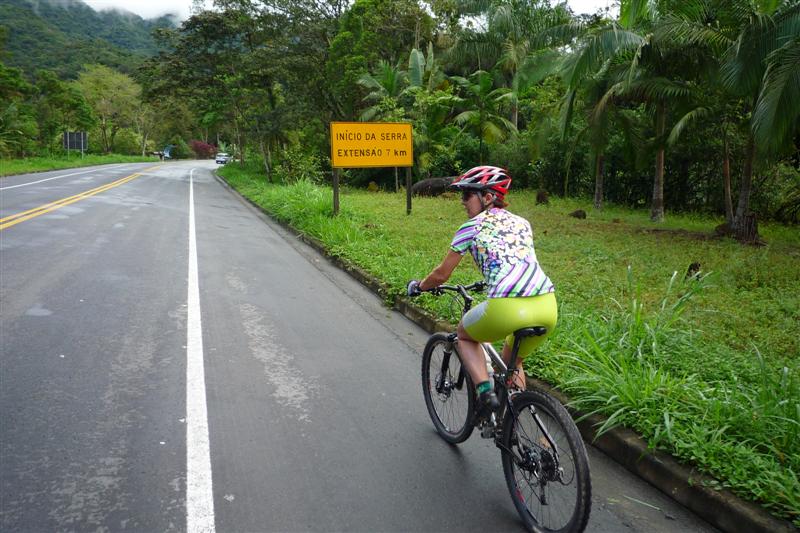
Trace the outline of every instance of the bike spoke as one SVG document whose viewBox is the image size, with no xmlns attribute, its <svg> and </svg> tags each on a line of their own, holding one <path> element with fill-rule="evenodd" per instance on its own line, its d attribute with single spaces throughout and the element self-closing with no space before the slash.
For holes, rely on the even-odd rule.
<svg viewBox="0 0 800 533">
<path fill-rule="evenodd" d="M 519 411 L 514 430 L 516 441 L 513 447 L 514 454 L 518 458 L 514 462 L 513 471 L 518 493 L 517 497 L 525 506 L 535 522 L 548 529 L 560 530 L 568 525 L 574 514 L 579 490 L 575 477 L 575 463 L 567 435 L 560 424 L 548 413 L 543 409 L 535 410 L 529 405 Z"/>
<path fill-rule="evenodd" d="M 447 352 L 453 348 L 442 342 L 431 347 L 427 369 L 430 407 L 434 411 L 430 414 L 436 418 L 446 433 L 454 436 L 462 433 L 470 422 L 470 415 L 469 388 L 463 376 L 460 360 L 455 352 Z"/>
</svg>

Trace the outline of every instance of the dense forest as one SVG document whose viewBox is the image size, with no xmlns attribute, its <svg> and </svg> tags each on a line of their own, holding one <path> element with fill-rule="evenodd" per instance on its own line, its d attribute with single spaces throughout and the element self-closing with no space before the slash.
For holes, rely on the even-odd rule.
<svg viewBox="0 0 800 533">
<path fill-rule="evenodd" d="M 98 12 L 79 0 L 0 0 L 0 9 L 3 15 L 0 25 L 6 28 L 8 34 L 6 44 L 7 56 L 4 61 L 8 66 L 17 67 L 32 75 L 39 69 L 53 70 L 61 79 L 74 79 L 84 64 L 102 64 L 131 75 L 145 58 L 153 55 L 159 51 L 151 33 L 156 29 L 174 27 L 178 24 L 169 15 L 147 21 L 136 15 L 119 11 L 104 11 Z"/>
<path fill-rule="evenodd" d="M 56 149 L 61 129 L 89 128 L 97 151 L 143 151 L 173 143 L 178 153 L 204 155 L 217 148 L 234 151 L 240 162 L 262 164 L 265 180 L 286 181 L 302 176 L 321 180 L 329 169 L 328 124 L 335 120 L 408 121 L 414 126 L 414 179 L 453 175 L 480 162 L 507 167 L 519 185 L 546 190 L 551 194 L 592 197 L 597 208 L 608 202 L 649 208 L 654 221 L 663 220 L 667 209 L 701 211 L 724 215 L 730 230 L 747 241 L 756 238 L 756 218 L 797 222 L 800 204 L 800 0 L 622 0 L 618 14 L 574 15 L 566 5 L 540 0 L 358 0 L 351 2 L 332 0 L 214 0 L 213 10 L 199 11 L 175 29 L 153 22 L 154 47 L 117 41 L 121 49 L 152 54 L 143 62 L 98 56 L 85 62 L 78 74 L 0 67 L 0 155 L 21 156 Z M 349 170 L 344 177 L 353 186 L 395 187 L 392 169 Z M 6 35 L 5 65 L 23 65 L 14 31 Z M 111 38 L 98 30 L 89 39 Z M 56 36 L 70 34 L 62 23 Z"/>
</svg>

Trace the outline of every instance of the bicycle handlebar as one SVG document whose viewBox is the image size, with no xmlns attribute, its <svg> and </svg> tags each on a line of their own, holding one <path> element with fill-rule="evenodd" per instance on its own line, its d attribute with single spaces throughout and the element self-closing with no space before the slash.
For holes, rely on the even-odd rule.
<svg viewBox="0 0 800 533">
<path fill-rule="evenodd" d="M 474 299 L 469 295 L 469 291 L 481 292 L 485 289 L 485 281 L 478 281 L 468 285 L 441 285 L 422 292 L 429 292 L 434 295 L 438 296 L 447 291 L 457 292 L 466 300 L 470 300 Z"/>
</svg>

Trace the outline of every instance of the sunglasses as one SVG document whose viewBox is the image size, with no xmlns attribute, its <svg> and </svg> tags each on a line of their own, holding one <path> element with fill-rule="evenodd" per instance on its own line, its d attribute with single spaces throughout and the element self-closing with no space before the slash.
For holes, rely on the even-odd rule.
<svg viewBox="0 0 800 533">
<path fill-rule="evenodd" d="M 476 191 L 468 190 L 463 190 L 461 194 L 461 198 L 463 202 L 466 202 L 474 195 L 478 193 Z"/>
</svg>

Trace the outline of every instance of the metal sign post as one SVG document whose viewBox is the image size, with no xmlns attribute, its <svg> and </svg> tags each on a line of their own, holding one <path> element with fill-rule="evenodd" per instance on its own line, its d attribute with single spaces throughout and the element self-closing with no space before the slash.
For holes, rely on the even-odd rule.
<svg viewBox="0 0 800 533">
<path fill-rule="evenodd" d="M 86 149 L 88 149 L 88 135 L 86 131 L 72 132 L 65 131 L 63 134 L 63 148 L 69 152 L 69 150 L 81 150 L 81 157 L 83 157 Z"/>
<path fill-rule="evenodd" d="M 410 215 L 412 206 L 411 181 L 411 167 L 406 167 L 406 195 L 407 211 L 407 215 Z"/>
<path fill-rule="evenodd" d="M 387 167 L 407 167 L 406 179 L 407 199 L 407 213 L 411 210 L 410 190 L 411 170 L 413 159 L 412 127 L 410 123 L 331 122 L 331 163 L 334 170 L 334 216 L 339 212 L 339 169 L 344 168 Z"/>
<path fill-rule="evenodd" d="M 340 168 L 334 168 L 333 173 L 333 214 L 338 216 L 339 210 L 339 192 Z"/>
</svg>

